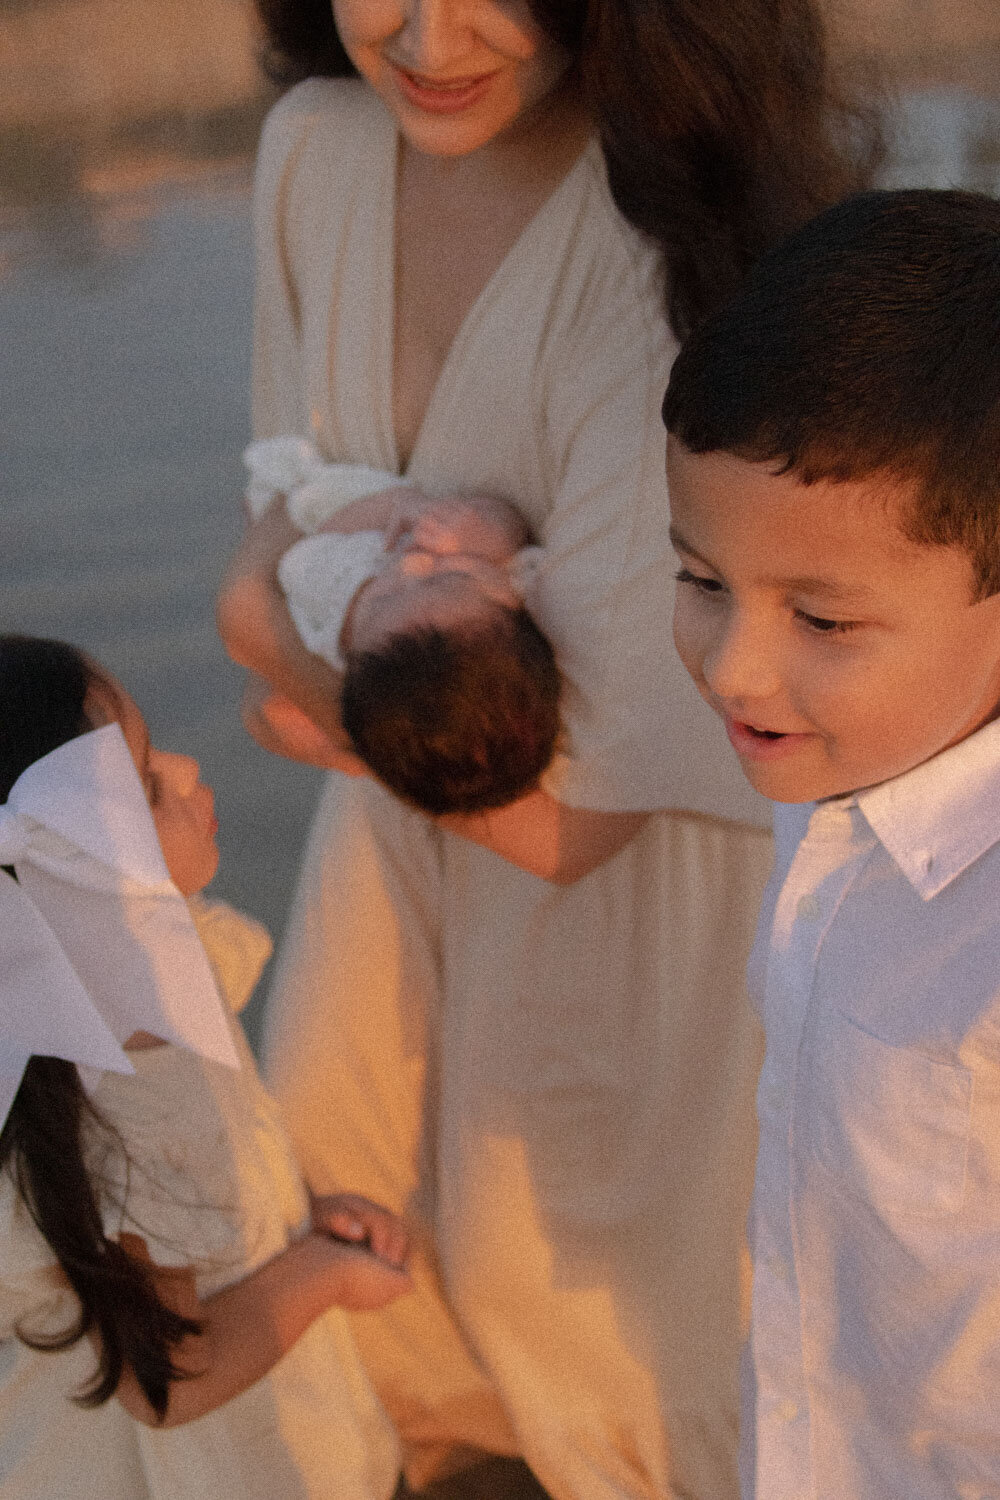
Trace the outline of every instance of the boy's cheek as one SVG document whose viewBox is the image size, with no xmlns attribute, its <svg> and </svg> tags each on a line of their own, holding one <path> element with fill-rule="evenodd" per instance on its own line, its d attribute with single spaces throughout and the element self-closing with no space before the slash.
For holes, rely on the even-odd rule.
<svg viewBox="0 0 1000 1500">
<path fill-rule="evenodd" d="M 675 607 L 673 621 L 673 639 L 675 648 L 685 668 L 701 691 L 703 691 L 703 675 L 702 666 L 705 648 L 705 643 L 699 639 L 699 633 L 690 615 L 690 611 L 679 594 Z"/>
</svg>

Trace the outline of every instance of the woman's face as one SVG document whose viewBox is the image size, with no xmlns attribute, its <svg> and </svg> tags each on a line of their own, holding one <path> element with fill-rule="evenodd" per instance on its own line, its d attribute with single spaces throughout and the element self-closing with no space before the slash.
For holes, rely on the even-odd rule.
<svg viewBox="0 0 1000 1500">
<path fill-rule="evenodd" d="M 549 94 L 569 66 L 567 54 L 538 28 L 525 0 L 331 0 L 338 33 L 351 61 L 391 110 L 405 139 L 417 150 L 435 156 L 463 156 L 499 136 Z"/>
</svg>

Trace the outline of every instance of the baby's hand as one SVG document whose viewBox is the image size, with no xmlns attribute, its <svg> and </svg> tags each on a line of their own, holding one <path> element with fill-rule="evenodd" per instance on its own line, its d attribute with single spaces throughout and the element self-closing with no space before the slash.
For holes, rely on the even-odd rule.
<svg viewBox="0 0 1000 1500">
<path fill-rule="evenodd" d="M 399 543 L 441 556 L 464 554 L 501 564 L 507 561 L 528 539 L 527 527 L 516 510 L 506 502 L 486 497 L 445 496 L 433 499 L 412 491 L 401 491 L 396 515 L 386 534 L 386 549 L 390 550 Z"/>
</svg>

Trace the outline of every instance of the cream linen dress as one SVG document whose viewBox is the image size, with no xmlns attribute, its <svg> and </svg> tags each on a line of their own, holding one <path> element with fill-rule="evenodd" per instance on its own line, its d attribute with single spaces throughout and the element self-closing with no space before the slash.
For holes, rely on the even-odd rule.
<svg viewBox="0 0 1000 1500">
<path fill-rule="evenodd" d="M 333 1308 L 316 1321 L 268 1374 L 247 1391 L 199 1420 L 162 1432 L 134 1423 L 115 1400 L 92 1412 L 81 1412 L 65 1398 L 94 1372 L 95 1358 L 87 1342 L 62 1355 L 36 1353 L 13 1341 L 0 1344 L 0 1495 L 5 1500 L 258 1500 L 388 1500 L 398 1475 L 398 1441 L 359 1361 L 346 1314 Z M 309 1224 L 308 1198 L 275 1105 L 261 1085 L 239 1026 L 231 1026 L 243 1066 L 236 1071 L 171 1046 L 130 1053 L 136 1075 L 102 1075 L 94 1105 L 127 1145 L 128 1165 L 104 1136 L 92 1143 L 90 1165 L 100 1189 L 106 1234 L 141 1233 L 155 1262 L 164 1266 L 198 1265 L 197 1290 L 205 1297 L 244 1277 L 282 1250 Z M 0 1334 L 10 1331 L 18 1291 L 17 1317 L 55 1290 L 63 1305 L 49 1313 L 51 1327 L 67 1327 L 75 1303 L 5 1173 L 0 1182 L 4 1238 L 0 1277 Z M 245 1003 L 271 947 L 264 930 L 221 903 L 194 902 L 191 909 L 221 987 L 234 1006 Z M 3 1378 L 4 1359 L 23 1372 L 20 1382 Z M 12 1286 L 8 1258 L 20 1273 Z"/>
<path fill-rule="evenodd" d="M 545 883 L 404 808 L 372 781 L 331 776 L 314 825 L 269 1013 L 269 1072 L 310 1179 L 326 1188 L 350 1185 L 414 1216 L 425 1233 L 418 1293 L 354 1325 L 369 1371 L 407 1443 L 414 1482 L 473 1449 L 522 1454 L 557 1500 L 674 1495 L 724 1500 L 736 1493 L 737 1354 L 742 1324 L 742 1237 L 755 1148 L 753 1093 L 760 1052 L 741 978 L 770 854 L 764 807 L 745 789 L 722 731 L 688 682 L 671 646 L 672 574 L 659 409 L 673 347 L 664 323 L 658 258 L 613 209 L 598 145 L 592 143 L 526 229 L 464 321 L 434 391 L 406 476 L 417 484 L 501 494 L 522 509 L 545 551 L 528 605 L 555 646 L 566 683 L 564 748 L 544 784 L 565 803 L 604 810 L 662 810 L 621 854 L 570 888 Z M 395 125 L 361 81 L 309 80 L 279 102 L 265 129 L 258 174 L 255 423 L 259 437 L 291 431 L 313 438 L 328 459 L 399 471 L 392 419 Z"/>
</svg>

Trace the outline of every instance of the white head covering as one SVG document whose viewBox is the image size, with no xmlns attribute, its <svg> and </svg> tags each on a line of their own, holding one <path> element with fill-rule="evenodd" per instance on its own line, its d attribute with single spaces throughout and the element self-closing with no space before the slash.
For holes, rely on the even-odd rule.
<svg viewBox="0 0 1000 1500">
<path fill-rule="evenodd" d="M 91 1069 L 133 1072 L 122 1045 L 133 1032 L 143 1030 L 220 1063 L 239 1067 L 222 1001 L 184 898 L 170 880 L 144 789 L 120 726 L 112 724 L 72 739 L 28 767 L 16 781 L 5 805 L 0 805 L 0 865 L 13 865 L 17 881 L 0 871 L 0 1126 L 6 1117 L 32 1054 L 60 1057 Z"/>
</svg>

